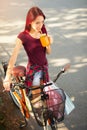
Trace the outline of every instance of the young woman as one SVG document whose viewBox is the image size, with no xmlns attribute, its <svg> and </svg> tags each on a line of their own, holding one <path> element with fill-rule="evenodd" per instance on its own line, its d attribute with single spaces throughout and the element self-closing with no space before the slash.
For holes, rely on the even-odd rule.
<svg viewBox="0 0 87 130">
<path fill-rule="evenodd" d="M 40 40 L 40 37 L 44 32 L 48 37 L 49 43 L 51 43 L 51 38 L 48 36 L 46 28 L 45 29 L 44 19 L 45 21 L 45 16 L 41 9 L 40 9 L 37 7 L 32 7 L 28 12 L 26 18 L 26 22 L 24 31 L 19 33 L 16 40 L 16 45 L 12 54 L 11 58 L 10 58 L 7 71 L 6 76 L 3 82 L 3 85 L 6 91 L 8 91 L 10 90 L 11 76 L 11 72 L 15 63 L 20 49 L 23 44 L 23 46 L 24 48 L 28 57 L 27 71 L 26 76 L 26 82 L 28 86 L 34 85 L 32 86 L 39 85 L 40 83 L 40 78 L 44 77 L 43 78 L 44 82 L 45 82 L 49 81 L 48 68 L 48 64 L 46 56 L 46 54 L 50 54 L 51 50 L 51 48 L 50 44 L 47 46 L 43 47 Z"/>
<path fill-rule="evenodd" d="M 49 81 L 48 66 L 47 57 L 46 59 L 46 54 L 50 54 L 51 52 L 51 48 L 50 44 L 47 46 L 43 47 L 40 40 L 40 36 L 45 33 L 48 37 L 49 43 L 51 43 L 52 42 L 51 37 L 48 36 L 47 31 L 45 27 L 44 20 L 45 20 L 45 16 L 41 9 L 40 9 L 37 7 L 32 7 L 28 12 L 26 19 L 26 22 L 24 31 L 18 34 L 16 41 L 16 45 L 13 52 L 9 62 L 7 71 L 6 76 L 3 82 L 3 85 L 6 91 L 8 91 L 10 90 L 11 76 L 11 72 L 13 68 L 15 63 L 20 49 L 23 44 L 23 46 L 24 48 L 28 57 L 27 71 L 26 76 L 26 84 L 29 86 L 36 86 L 40 85 L 40 79 L 43 78 L 43 81 L 44 83 Z M 71 100 L 66 93 L 66 105 L 65 110 L 68 115 L 75 107 Z M 54 83 L 48 90 L 57 88 Z M 52 105 L 56 104 L 55 103 L 53 100 Z M 55 95 L 55 92 L 54 93 Z M 53 97 L 53 94 L 52 95 Z"/>
</svg>

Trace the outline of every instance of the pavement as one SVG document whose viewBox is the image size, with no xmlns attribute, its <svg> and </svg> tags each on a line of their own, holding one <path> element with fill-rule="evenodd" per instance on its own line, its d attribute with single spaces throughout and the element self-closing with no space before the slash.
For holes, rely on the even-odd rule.
<svg viewBox="0 0 87 130">
<path fill-rule="evenodd" d="M 25 21 L 26 14 L 29 8 L 33 6 L 39 6 L 44 12 L 46 16 L 46 20 L 45 23 L 49 34 L 53 36 L 52 53 L 48 56 L 47 56 L 49 64 L 49 71 L 51 79 L 53 79 L 57 73 L 65 64 L 70 63 L 71 65 L 70 69 L 62 76 L 60 78 L 56 83 L 59 87 L 63 88 L 70 97 L 75 105 L 75 110 L 71 112 L 68 116 L 65 116 L 65 120 L 61 123 L 59 123 L 58 128 L 59 126 L 58 130 L 86 130 L 87 128 L 87 0 L 74 0 L 76 1 L 68 0 L 57 0 L 53 1 L 47 0 L 46 1 L 42 0 L 21 0 L 21 2 L 16 0 L 6 0 L 8 1 L 3 0 L 1 4 L 0 5 L 0 76 L 3 77 L 3 72 L 1 64 L 2 61 L 6 61 L 9 60 L 10 56 L 15 45 L 15 40 L 17 35 L 20 31 L 24 29 Z M 26 65 L 27 61 L 27 58 L 25 52 L 22 47 L 22 49 L 19 55 L 17 60 L 17 64 L 19 64 Z M 36 124 L 35 127 L 33 126 L 32 130 L 36 130 L 36 129 L 40 130 Z"/>
</svg>

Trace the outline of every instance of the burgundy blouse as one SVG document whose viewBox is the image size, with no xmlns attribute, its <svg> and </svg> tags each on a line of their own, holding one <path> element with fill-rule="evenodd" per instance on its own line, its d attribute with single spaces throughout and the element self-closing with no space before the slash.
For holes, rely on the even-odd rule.
<svg viewBox="0 0 87 130">
<path fill-rule="evenodd" d="M 28 32 L 24 31 L 25 32 L 21 32 L 18 36 L 19 39 L 22 40 L 24 48 L 27 54 L 30 64 L 35 65 L 35 64 L 41 66 L 49 64 L 47 62 L 46 53 L 46 49 L 44 46 L 43 48 L 40 42 L 40 39 L 33 38 L 31 35 L 30 36 Z"/>
</svg>

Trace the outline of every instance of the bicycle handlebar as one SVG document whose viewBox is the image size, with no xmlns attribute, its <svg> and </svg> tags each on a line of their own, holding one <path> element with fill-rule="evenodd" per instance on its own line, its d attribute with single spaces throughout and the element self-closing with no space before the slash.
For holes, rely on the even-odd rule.
<svg viewBox="0 0 87 130">
<path fill-rule="evenodd" d="M 62 73 L 66 73 L 64 72 L 66 71 L 70 68 L 70 64 L 66 64 L 64 67 L 64 69 L 63 67 L 59 73 L 58 73 L 56 77 L 53 81 L 54 82 L 56 82 L 58 78 L 59 78 Z"/>
<path fill-rule="evenodd" d="M 29 89 L 33 90 L 38 89 L 43 89 L 44 87 L 52 85 L 52 83 L 48 83 L 44 85 L 41 85 L 37 87 L 37 86 L 33 88 L 32 86 L 30 87 L 27 86 L 23 84 L 19 83 L 13 83 L 15 84 L 11 84 L 12 89 L 14 86 L 18 86 L 23 89 L 23 88 L 27 88 L 29 91 Z M 57 75 L 55 79 L 54 78 L 53 82 L 56 82 L 58 78 L 59 78 L 62 73 L 66 73 L 64 72 L 66 71 L 70 68 L 70 64 L 66 64 Z M 4 89 L 3 92 L 5 91 Z"/>
</svg>

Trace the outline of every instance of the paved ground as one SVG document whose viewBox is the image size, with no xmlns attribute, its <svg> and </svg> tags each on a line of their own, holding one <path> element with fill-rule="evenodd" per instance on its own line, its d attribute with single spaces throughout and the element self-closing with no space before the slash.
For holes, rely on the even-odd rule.
<svg viewBox="0 0 87 130">
<path fill-rule="evenodd" d="M 67 63 L 71 63 L 71 67 L 70 70 L 57 81 L 57 85 L 61 87 L 66 91 L 73 101 L 76 107 L 75 109 L 69 116 L 65 117 L 65 119 L 63 123 L 59 124 L 59 130 L 86 130 L 87 128 L 87 100 L 86 102 L 87 96 L 87 78 L 86 80 L 87 74 L 87 22 L 87 0 L 74 0 L 76 1 L 68 0 L 57 0 L 53 1 L 47 0 L 48 1 L 40 0 L 32 0 L 34 1 L 26 0 L 21 0 L 21 3 L 16 0 L 6 0 L 8 1 L 3 0 L 1 4 L 0 5 L 0 63 L 4 60 L 8 60 L 14 46 L 14 42 L 17 35 L 24 27 L 25 17 L 28 10 L 31 6 L 38 6 L 42 8 L 45 13 L 47 18 L 46 20 L 46 24 L 49 34 L 53 36 L 54 41 L 52 45 L 52 53 L 49 57 L 48 55 L 49 66 L 49 70 L 51 78 L 55 78 L 54 77 L 59 69 Z M 27 58 L 24 51 L 22 49 L 18 57 L 17 63 L 25 65 L 27 61 Z M 2 77 L 2 69 L 0 66 L 0 74 Z M 34 127 L 31 129 L 36 130 Z"/>
</svg>

